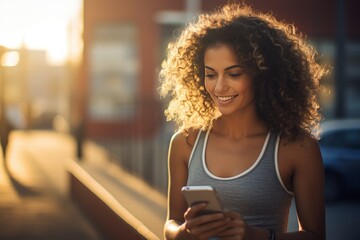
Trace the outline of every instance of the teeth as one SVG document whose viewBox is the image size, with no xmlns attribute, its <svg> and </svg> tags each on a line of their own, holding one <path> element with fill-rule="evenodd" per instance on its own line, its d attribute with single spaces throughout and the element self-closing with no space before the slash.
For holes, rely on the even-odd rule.
<svg viewBox="0 0 360 240">
<path fill-rule="evenodd" d="M 218 96 L 217 98 L 221 101 L 227 101 L 232 99 L 236 97 L 237 96 Z"/>
</svg>

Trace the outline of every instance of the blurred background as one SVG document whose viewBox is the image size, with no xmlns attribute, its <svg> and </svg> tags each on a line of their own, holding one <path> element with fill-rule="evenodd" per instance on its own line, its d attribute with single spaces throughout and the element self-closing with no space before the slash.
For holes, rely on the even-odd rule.
<svg viewBox="0 0 360 240">
<path fill-rule="evenodd" d="M 165 58 L 167 44 L 178 35 L 187 22 L 194 20 L 198 13 L 210 11 L 228 1 L 222 0 L 150 0 L 0 0 L 0 129 L 1 145 L 4 155 L 0 181 L 0 239 L 15 239 L 19 237 L 46 239 L 45 232 L 54 239 L 95 239 L 150 239 L 161 238 L 162 225 L 165 217 L 167 180 L 167 151 L 170 138 L 174 131 L 174 125 L 166 121 L 163 112 L 167 104 L 165 100 L 160 100 L 157 89 L 159 85 L 158 78 L 161 62 Z M 272 12 L 276 18 L 293 24 L 304 33 L 320 54 L 319 62 L 332 66 L 332 72 L 321 81 L 326 91 L 320 96 L 321 108 L 325 118 L 324 122 L 331 121 L 330 131 L 345 130 L 351 133 L 349 146 L 338 146 L 345 142 L 326 141 L 324 151 L 338 147 L 342 148 L 336 154 L 342 157 L 347 154 L 351 157 L 340 163 L 333 159 L 327 166 L 328 185 L 327 222 L 329 239 L 355 239 L 359 232 L 356 228 L 360 223 L 354 212 L 360 210 L 360 201 L 354 189 L 360 189 L 359 178 L 355 173 L 360 171 L 360 124 L 359 120 L 343 123 L 344 119 L 360 119 L 360 55 L 359 2 L 355 0 L 322 0 L 314 1 L 248 0 L 244 2 L 263 12 Z M 133 237 L 117 238 L 113 235 L 128 231 L 137 233 Z M 289 224 L 289 229 L 295 229 L 297 224 L 293 214 Z M 54 202 L 48 208 L 42 207 L 41 201 Z M 346 139 L 343 131 L 341 137 L 333 134 L 332 139 Z M 72 225 L 66 213 L 71 212 L 71 220 L 78 219 Z M 331 228 L 341 218 L 343 225 Z M 49 224 L 55 220 L 57 228 Z M 357 183 L 348 186 L 348 181 Z M 118 227 L 119 219 L 124 220 Z M 345 181 L 346 176 L 353 177 Z M 65 215 L 59 218 L 59 212 Z M 35 215 L 37 221 L 31 221 Z M 43 227 L 34 227 L 38 223 Z M 337 172 L 338 167 L 344 171 Z"/>
</svg>

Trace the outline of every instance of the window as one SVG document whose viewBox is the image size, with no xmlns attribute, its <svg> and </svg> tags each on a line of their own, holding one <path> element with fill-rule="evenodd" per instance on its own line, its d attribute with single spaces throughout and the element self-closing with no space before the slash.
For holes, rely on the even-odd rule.
<svg viewBox="0 0 360 240">
<path fill-rule="evenodd" d="M 121 24 L 116 24 L 100 25 L 95 28 L 94 33 L 94 39 L 90 49 L 90 83 L 89 112 L 91 119 L 98 120 L 113 121 L 134 118 L 135 111 L 136 91 L 138 82 L 139 60 L 137 42 L 137 29 L 131 24 Z"/>
<path fill-rule="evenodd" d="M 360 70 L 359 66 L 360 62 L 360 41 L 347 41 L 345 45 L 344 68 L 344 79 L 340 80 L 342 85 L 343 85 L 341 94 L 343 95 L 343 106 L 345 117 L 350 117 L 355 118 L 360 117 Z M 320 96 L 320 104 L 325 118 L 334 118 L 336 102 L 336 75 L 336 42 L 332 40 L 322 40 L 318 39 L 313 41 L 313 43 L 319 53 L 320 57 L 321 63 L 332 67 L 329 75 L 328 75 L 320 82 L 325 89 L 325 94 Z"/>
</svg>

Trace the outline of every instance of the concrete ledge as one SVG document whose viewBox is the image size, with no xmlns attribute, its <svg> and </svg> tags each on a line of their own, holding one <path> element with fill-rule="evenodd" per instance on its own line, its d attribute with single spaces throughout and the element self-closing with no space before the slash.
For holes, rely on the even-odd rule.
<svg viewBox="0 0 360 240">
<path fill-rule="evenodd" d="M 156 234 L 152 231 L 142 222 L 130 212 L 103 186 L 90 174 L 85 170 L 83 166 L 74 160 L 70 160 L 67 165 L 67 170 L 70 176 L 70 194 L 72 198 L 79 207 L 92 222 L 105 239 L 127 239 L 131 240 L 146 239 L 156 240 L 161 238 L 158 233 Z M 157 214 L 155 211 L 153 214 Z"/>
</svg>

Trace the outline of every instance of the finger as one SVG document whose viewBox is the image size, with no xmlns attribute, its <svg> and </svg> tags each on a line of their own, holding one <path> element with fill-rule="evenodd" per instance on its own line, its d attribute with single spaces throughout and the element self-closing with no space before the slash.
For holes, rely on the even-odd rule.
<svg viewBox="0 0 360 240">
<path fill-rule="evenodd" d="M 195 222 L 196 222 L 197 225 L 207 224 L 211 222 L 222 221 L 224 221 L 226 219 L 223 213 L 214 213 L 212 214 L 200 215 L 192 220 Z M 229 218 L 228 218 L 229 220 L 231 219 Z"/>
<path fill-rule="evenodd" d="M 184 219 L 190 219 L 196 217 L 197 213 L 206 208 L 207 204 L 208 203 L 200 203 L 195 205 L 194 205 L 188 208 L 184 214 Z"/>
<path fill-rule="evenodd" d="M 221 239 L 241 239 L 244 237 L 246 230 L 246 226 L 245 222 L 241 219 L 237 218 L 234 219 L 233 218 L 229 224 L 229 227 L 223 231 L 219 234 L 218 233 L 218 237 L 221 237 Z"/>
<path fill-rule="evenodd" d="M 194 229 L 200 229 L 201 230 L 195 231 L 197 233 L 205 231 L 204 229 L 208 224 L 213 222 L 222 221 L 225 219 L 223 214 L 221 213 L 215 213 L 217 214 L 212 214 L 204 215 L 192 218 L 186 219 L 185 220 L 185 227 L 192 232 L 193 232 Z M 228 218 L 228 222 L 230 222 L 230 218 Z M 202 225 L 202 229 L 201 227 Z"/>
<path fill-rule="evenodd" d="M 222 219 L 214 221 L 208 222 L 205 224 L 199 225 L 190 232 L 197 236 L 201 239 L 207 239 L 211 237 L 215 236 L 220 233 L 229 228 L 229 223 L 232 221 L 228 218 L 222 218 Z"/>
<path fill-rule="evenodd" d="M 242 214 L 237 213 L 239 212 L 229 211 L 224 211 L 224 215 L 231 218 L 232 219 L 243 219 L 241 215 Z"/>
</svg>

